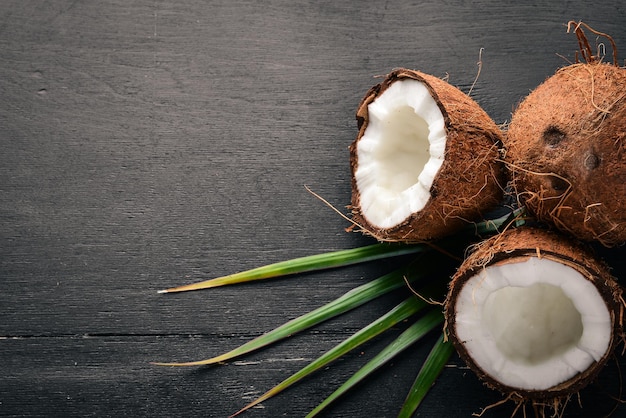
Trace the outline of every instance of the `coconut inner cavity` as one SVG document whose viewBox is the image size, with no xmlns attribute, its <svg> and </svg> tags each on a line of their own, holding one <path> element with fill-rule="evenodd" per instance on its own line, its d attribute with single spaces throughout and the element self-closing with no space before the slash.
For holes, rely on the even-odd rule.
<svg viewBox="0 0 626 418">
<path fill-rule="evenodd" d="M 489 376 L 504 385 L 525 390 L 545 390 L 564 382 L 585 370 L 604 356 L 610 346 L 612 329 L 610 313 L 598 289 L 577 270 L 569 266 L 547 258 L 529 257 L 520 261 L 488 266 L 469 279 L 460 291 L 456 306 L 456 334 L 474 363 Z"/>
<path fill-rule="evenodd" d="M 552 357 L 561 355 L 577 343 L 582 335 L 583 329 L 581 316 L 569 297 L 565 294 L 561 288 L 550 284 L 539 283 L 526 287 L 503 287 L 490 294 L 486 299 L 483 311 L 486 326 L 495 339 L 496 347 L 508 358 L 518 363 L 537 364 L 548 360 Z"/>
<path fill-rule="evenodd" d="M 380 228 L 390 228 L 402 222 L 412 214 L 423 209 L 430 198 L 430 190 L 434 179 L 444 160 L 446 137 L 444 117 L 437 103 L 423 83 L 416 80 L 403 80 L 395 82 L 368 106 L 369 121 L 365 132 L 357 144 L 357 156 L 358 166 L 355 172 L 355 177 L 360 196 L 362 214 L 371 224 Z"/>
</svg>

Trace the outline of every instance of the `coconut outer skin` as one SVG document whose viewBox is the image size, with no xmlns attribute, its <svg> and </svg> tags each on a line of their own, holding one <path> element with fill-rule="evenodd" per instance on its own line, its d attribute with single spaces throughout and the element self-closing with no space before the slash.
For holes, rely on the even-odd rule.
<svg viewBox="0 0 626 418">
<path fill-rule="evenodd" d="M 502 131 L 480 106 L 466 94 L 445 81 L 433 76 L 417 71 L 406 69 L 397 69 L 388 74 L 382 82 L 370 88 L 360 103 L 356 115 L 359 132 L 357 137 L 349 147 L 352 177 L 352 191 L 351 206 L 353 221 L 367 233 L 380 241 L 418 242 L 437 239 L 455 232 L 470 222 L 481 219 L 485 213 L 501 201 L 505 176 L 503 166 L 500 162 L 500 151 L 502 139 Z M 417 80 L 425 85 L 443 114 L 447 136 L 444 161 L 432 184 L 430 191 L 431 196 L 425 207 L 391 228 L 380 228 L 370 224 L 361 211 L 360 194 L 354 174 L 358 166 L 357 145 L 368 126 L 368 106 L 395 82 L 404 79 Z"/>
<path fill-rule="evenodd" d="M 608 247 L 626 242 L 626 212 L 623 207 L 626 196 L 626 90 L 626 68 L 596 62 L 576 64 L 560 69 L 526 97 L 514 112 L 504 140 L 507 166 L 512 174 L 513 185 L 522 202 L 539 220 L 550 223 L 559 229 L 585 241 L 598 241 Z"/>
<path fill-rule="evenodd" d="M 488 387 L 497 390 L 515 402 L 538 402 L 551 405 L 557 408 L 571 395 L 577 393 L 594 379 L 605 365 L 623 334 L 622 322 L 623 310 L 622 290 L 610 273 L 609 267 L 597 258 L 585 247 L 558 233 L 530 227 L 521 227 L 506 231 L 479 244 L 476 249 L 462 264 L 452 279 L 445 305 L 446 330 L 460 357 Z M 523 261 L 529 257 L 547 258 L 559 262 L 575 269 L 595 285 L 606 304 L 613 327 L 611 340 L 605 355 L 583 372 L 561 383 L 546 390 L 522 390 L 502 384 L 486 373 L 475 364 L 463 343 L 456 337 L 455 328 L 456 300 L 464 284 L 482 269 L 490 265 Z"/>
</svg>

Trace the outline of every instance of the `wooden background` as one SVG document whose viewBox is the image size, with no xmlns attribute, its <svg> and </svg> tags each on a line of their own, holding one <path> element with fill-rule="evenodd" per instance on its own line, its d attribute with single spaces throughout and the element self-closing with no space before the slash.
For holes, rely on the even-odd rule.
<svg viewBox="0 0 626 418">
<path fill-rule="evenodd" d="M 355 108 L 365 91 L 392 68 L 405 66 L 443 77 L 467 92 L 476 77 L 481 48 L 483 69 L 471 94 L 496 121 L 505 124 L 519 100 L 573 56 L 578 44 L 564 26 L 569 19 L 582 20 L 611 35 L 626 52 L 626 9 L 621 0 L 600 2 L 492 1 L 199 1 L 64 1 L 4 0 L 0 5 L 0 416 L 227 416 L 391 307 L 395 296 L 385 298 L 263 351 L 219 367 L 192 369 L 157 368 L 147 363 L 156 360 L 196 360 L 216 355 L 333 299 L 388 270 L 390 263 L 377 263 L 287 279 L 177 295 L 158 295 L 157 290 L 285 259 L 368 244 L 372 240 L 342 231 L 348 224 L 305 190 L 305 184 L 339 208 L 349 203 L 350 183 L 347 147 L 356 135 Z M 433 338 L 392 362 L 327 413 L 334 417 L 395 417 Z M 247 414 L 254 417 L 303 416 L 400 331 L 400 327 Z M 424 417 L 467 417 L 501 398 L 486 388 L 454 357 L 416 415 Z M 626 415 L 626 406 L 619 404 L 621 355 L 581 397 L 582 411 L 574 398 L 566 417 L 600 417 L 617 408 L 614 416 Z M 513 408 L 506 406 L 485 413 L 485 417 L 508 417 Z M 606 256 L 619 259 L 624 250 L 615 249 Z"/>
</svg>

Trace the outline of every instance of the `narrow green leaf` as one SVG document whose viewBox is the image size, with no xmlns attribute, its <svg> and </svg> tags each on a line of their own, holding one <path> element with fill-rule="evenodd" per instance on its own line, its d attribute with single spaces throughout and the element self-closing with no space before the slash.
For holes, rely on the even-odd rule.
<svg viewBox="0 0 626 418">
<path fill-rule="evenodd" d="M 425 244 L 380 243 L 357 248 L 307 256 L 279 262 L 237 273 L 187 285 L 162 290 L 158 293 L 170 293 L 204 289 L 209 288 L 283 276 L 344 266 L 392 257 L 423 252 L 432 248 Z"/>
<path fill-rule="evenodd" d="M 383 365 L 407 348 L 416 342 L 438 325 L 443 322 L 443 313 L 438 309 L 433 309 L 418 320 L 370 361 L 355 373 L 342 385 L 307 415 L 307 418 L 314 417 L 334 401 Z"/>
<path fill-rule="evenodd" d="M 453 345 L 449 342 L 444 341 L 443 333 L 433 347 L 417 376 L 416 380 L 412 386 L 401 410 L 398 416 L 400 418 L 410 418 L 417 409 L 427 393 L 430 389 L 441 372 L 453 351 Z"/>
<path fill-rule="evenodd" d="M 480 221 L 467 228 L 473 231 L 475 235 L 491 235 L 500 232 L 502 229 L 512 225 L 516 227 L 524 224 L 523 216 L 524 216 L 526 212 L 524 207 L 520 207 L 498 218 Z"/>
<path fill-rule="evenodd" d="M 284 276 L 345 266 L 392 257 L 423 252 L 438 247 L 444 250 L 447 244 L 459 242 L 459 236 L 452 236 L 436 244 L 422 243 L 379 243 L 353 249 L 342 250 L 302 257 L 270 264 L 233 274 L 186 285 L 171 288 L 158 291 L 158 293 L 172 293 L 204 289 Z M 498 218 L 470 224 L 465 229 L 466 233 L 477 235 L 486 235 L 496 233 L 503 227 L 513 223 L 518 226 L 524 222 L 519 218 L 524 212 L 524 208 L 519 208 Z"/>
<path fill-rule="evenodd" d="M 277 385 L 233 415 L 236 415 L 276 395 L 307 376 L 327 365 L 333 361 L 411 316 L 427 306 L 427 302 L 423 299 L 415 297 L 412 297 L 402 302 L 393 309 L 339 344 L 306 366 Z M 427 297 L 434 296 L 433 292 L 423 290 L 422 296 Z"/>
<path fill-rule="evenodd" d="M 400 269 L 351 290 L 339 298 L 323 306 L 292 320 L 273 330 L 250 341 L 222 355 L 208 359 L 199 361 L 179 363 L 152 363 L 156 365 L 169 366 L 196 366 L 213 364 L 226 361 L 266 346 L 308 328 L 362 305 L 369 301 L 400 287 L 405 285 L 405 280 L 413 281 L 430 273 L 435 268 L 437 263 L 430 262 L 422 268 L 406 268 Z"/>
</svg>

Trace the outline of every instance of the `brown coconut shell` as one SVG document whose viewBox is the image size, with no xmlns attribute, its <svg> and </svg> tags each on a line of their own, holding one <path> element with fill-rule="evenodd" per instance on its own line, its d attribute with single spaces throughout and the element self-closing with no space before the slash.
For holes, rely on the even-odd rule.
<svg viewBox="0 0 626 418">
<path fill-rule="evenodd" d="M 462 264 L 452 279 L 445 304 L 446 329 L 450 340 L 463 360 L 488 387 L 499 391 L 515 402 L 522 403 L 529 401 L 552 406 L 556 409 L 571 395 L 578 392 L 595 378 L 605 365 L 623 335 L 622 326 L 624 307 L 621 288 L 610 273 L 609 267 L 603 262 L 594 257 L 593 253 L 585 247 L 558 233 L 530 227 L 521 227 L 505 231 L 479 244 L 474 251 Z M 579 272 L 597 288 L 609 311 L 613 328 L 611 343 L 603 358 L 583 372 L 564 382 L 547 390 L 522 390 L 504 385 L 486 373 L 475 363 L 463 344 L 456 336 L 455 329 L 456 300 L 465 283 L 487 266 L 524 261 L 529 257 L 547 258 L 573 268 Z"/>
<path fill-rule="evenodd" d="M 352 193 L 351 206 L 353 219 L 365 232 L 381 241 L 397 241 L 412 242 L 436 239 L 450 234 L 472 221 L 481 219 L 484 213 L 501 201 L 504 178 L 504 172 L 500 162 L 500 150 L 502 138 L 502 131 L 480 106 L 466 94 L 442 79 L 417 71 L 406 69 L 397 69 L 386 76 L 382 82 L 370 88 L 360 103 L 356 115 L 359 132 L 357 137 L 349 148 L 352 174 Z M 374 101 L 395 82 L 404 79 L 417 80 L 425 85 L 436 102 L 444 117 L 447 139 L 444 162 L 433 182 L 430 192 L 431 198 L 422 210 L 413 214 L 400 223 L 390 228 L 382 229 L 370 224 L 361 211 L 360 196 L 354 174 L 359 163 L 357 153 L 358 142 L 367 130 L 369 118 L 368 105 Z"/>
<path fill-rule="evenodd" d="M 626 212 L 623 207 L 626 200 L 626 83 L 626 69 L 612 64 L 594 62 L 574 64 L 559 70 L 527 96 L 514 112 L 505 140 L 507 166 L 512 174 L 513 185 L 521 200 L 539 220 L 548 222 L 580 239 L 588 241 L 595 240 L 609 247 L 626 241 Z"/>
</svg>

